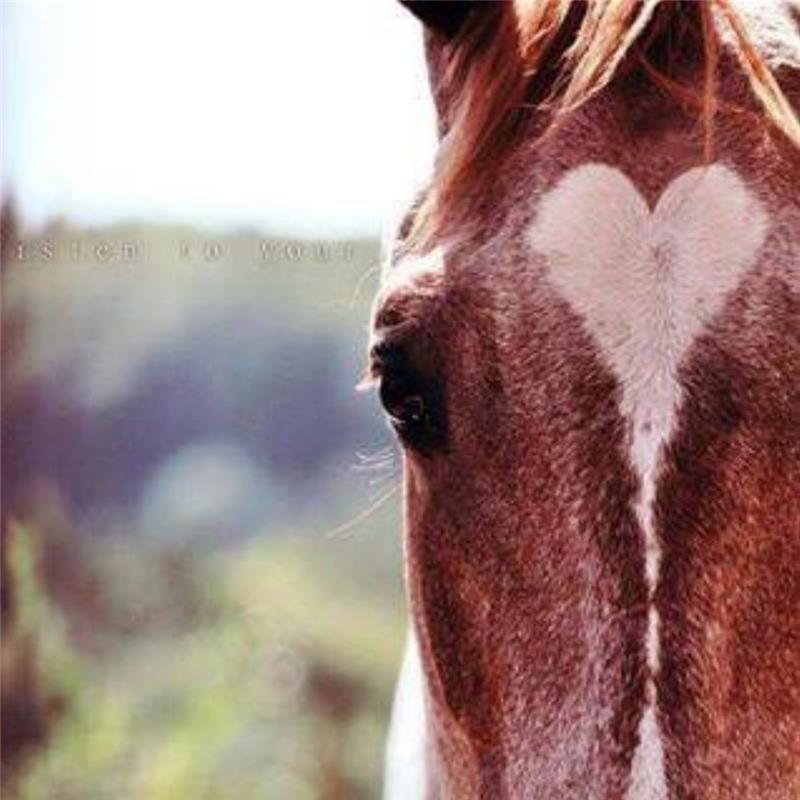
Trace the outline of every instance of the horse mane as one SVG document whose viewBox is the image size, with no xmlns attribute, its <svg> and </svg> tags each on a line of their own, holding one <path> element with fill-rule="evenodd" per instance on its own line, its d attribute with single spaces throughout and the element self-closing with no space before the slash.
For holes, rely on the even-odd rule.
<svg viewBox="0 0 800 800">
<path fill-rule="evenodd" d="M 726 29 L 727 39 L 762 111 L 762 120 L 800 149 L 800 121 L 780 87 L 740 5 L 746 0 L 617 0 L 515 0 L 511 2 L 479 3 L 480 13 L 470 13 L 455 35 L 441 47 L 437 72 L 441 143 L 432 183 L 415 210 L 407 243 L 424 249 L 445 226 L 464 219 L 485 186 L 479 184 L 514 143 L 531 108 L 544 113 L 546 133 L 553 130 L 561 120 L 601 92 L 623 68 L 638 70 L 684 105 L 694 105 L 705 130 L 705 161 L 713 159 L 713 122 L 717 107 L 716 88 L 720 27 Z M 702 90 L 680 85 L 670 74 L 672 64 L 702 56 L 704 76 Z"/>
</svg>

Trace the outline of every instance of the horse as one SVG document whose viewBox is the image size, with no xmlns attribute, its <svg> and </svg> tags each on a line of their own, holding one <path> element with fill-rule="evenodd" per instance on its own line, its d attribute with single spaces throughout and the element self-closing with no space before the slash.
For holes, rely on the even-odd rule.
<svg viewBox="0 0 800 800">
<path fill-rule="evenodd" d="M 790 2 L 616 0 L 492 2 L 412 2 L 403 3 L 421 22 L 440 141 L 431 176 L 398 224 L 387 253 L 372 315 L 367 369 L 403 451 L 404 557 L 410 629 L 387 745 L 385 798 L 479 800 L 786 800 L 800 798 L 800 129 L 800 7 Z"/>
</svg>

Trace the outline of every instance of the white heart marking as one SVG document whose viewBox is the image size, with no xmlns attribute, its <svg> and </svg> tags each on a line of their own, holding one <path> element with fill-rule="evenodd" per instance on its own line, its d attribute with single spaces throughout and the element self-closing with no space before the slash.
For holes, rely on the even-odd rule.
<svg viewBox="0 0 800 800">
<path fill-rule="evenodd" d="M 668 185 L 652 211 L 630 180 L 621 171 L 602 164 L 587 164 L 568 173 L 541 201 L 528 241 L 545 260 L 552 285 L 579 315 L 617 377 L 622 390 L 621 411 L 628 421 L 630 457 L 641 483 L 635 510 L 644 538 L 646 577 L 651 596 L 657 587 L 661 554 L 653 517 L 659 455 L 673 433 L 682 397 L 677 371 L 688 350 L 753 265 L 766 236 L 768 218 L 760 203 L 732 170 L 720 165 L 690 169 Z M 659 616 L 651 603 L 646 644 L 649 671 L 648 702 L 640 727 L 640 745 L 635 756 L 627 800 L 660 800 L 666 796 L 662 743 L 654 710 L 656 699 L 653 678 L 659 667 Z"/>
</svg>

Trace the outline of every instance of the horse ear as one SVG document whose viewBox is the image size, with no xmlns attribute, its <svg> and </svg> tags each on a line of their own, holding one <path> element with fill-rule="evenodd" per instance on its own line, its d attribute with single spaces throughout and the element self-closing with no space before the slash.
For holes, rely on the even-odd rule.
<svg viewBox="0 0 800 800">
<path fill-rule="evenodd" d="M 441 139 L 449 128 L 452 106 L 458 99 L 459 87 L 453 85 L 451 70 L 447 67 L 456 52 L 453 47 L 460 34 L 464 34 L 467 28 L 482 25 L 498 16 L 505 3 L 483 0 L 400 0 L 401 5 L 421 21 L 424 27 L 424 43 L 430 87 L 437 113 L 438 131 Z"/>
<path fill-rule="evenodd" d="M 468 16 L 474 9 L 483 4 L 478 0 L 400 0 L 401 4 L 417 18 L 421 21 L 427 30 L 449 40 L 455 36 Z"/>
</svg>

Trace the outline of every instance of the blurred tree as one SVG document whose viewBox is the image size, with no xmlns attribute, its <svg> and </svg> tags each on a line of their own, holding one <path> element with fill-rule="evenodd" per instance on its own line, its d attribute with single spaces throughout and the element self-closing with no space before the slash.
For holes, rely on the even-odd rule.
<svg viewBox="0 0 800 800">
<path fill-rule="evenodd" d="M 41 671 L 40 652 L 47 622 L 43 607 L 46 602 L 39 575 L 41 543 L 31 531 L 6 521 L 3 539 L 5 557 L 3 583 L 14 602 L 7 605 L 0 653 L 2 678 L 0 691 L 0 788 L 10 795 L 26 762 L 47 744 L 58 721 L 64 714 L 66 703 L 65 693 L 55 687 Z"/>
</svg>

